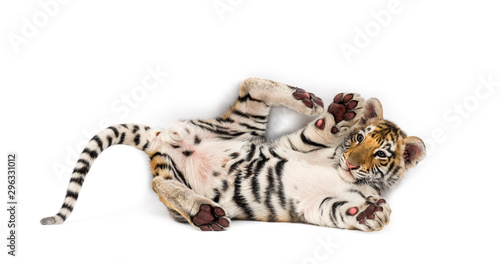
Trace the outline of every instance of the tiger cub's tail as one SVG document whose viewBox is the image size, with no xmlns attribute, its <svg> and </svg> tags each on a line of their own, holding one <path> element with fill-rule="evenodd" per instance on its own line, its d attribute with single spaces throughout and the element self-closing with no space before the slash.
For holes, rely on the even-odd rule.
<svg viewBox="0 0 500 264">
<path fill-rule="evenodd" d="M 111 146 L 121 144 L 133 146 L 148 153 L 151 144 L 150 141 L 160 131 L 149 129 L 151 127 L 133 124 L 120 124 L 122 125 L 111 126 L 95 135 L 89 142 L 86 147 L 82 152 L 73 171 L 64 201 L 62 206 L 58 213 L 54 216 L 44 218 L 40 221 L 42 225 L 62 224 L 71 213 L 73 209 L 86 176 L 92 164 L 97 157 L 101 153 L 107 148 Z"/>
</svg>

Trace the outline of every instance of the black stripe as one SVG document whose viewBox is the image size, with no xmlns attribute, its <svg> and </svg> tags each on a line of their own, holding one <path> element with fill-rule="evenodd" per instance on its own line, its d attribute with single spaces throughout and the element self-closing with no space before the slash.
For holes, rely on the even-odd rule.
<svg viewBox="0 0 500 264">
<path fill-rule="evenodd" d="M 134 125 L 133 128 L 132 134 L 133 132 L 134 134 L 141 129 L 140 128 L 138 125 Z"/>
<path fill-rule="evenodd" d="M 143 151 L 147 149 L 149 146 L 149 141 L 146 142 L 146 143 L 142 148 Z"/>
<path fill-rule="evenodd" d="M 116 138 L 117 136 L 118 138 L 119 133 L 118 129 L 116 127 L 112 126 L 108 127 L 108 129 L 111 129 L 114 133 Z"/>
<path fill-rule="evenodd" d="M 341 222 L 342 223 L 346 222 L 345 221 L 343 215 L 345 215 L 341 213 L 340 215 L 339 213 Z"/>
<path fill-rule="evenodd" d="M 139 145 L 140 141 L 140 134 L 137 134 L 134 139 L 134 143 L 137 145 Z"/>
<path fill-rule="evenodd" d="M 95 141 L 97 143 L 101 153 L 103 150 L 103 143 L 101 139 L 100 140 L 99 136 L 95 135 L 91 140 L 91 141 Z"/>
<path fill-rule="evenodd" d="M 215 194 L 215 196 L 212 200 L 217 203 L 218 203 L 221 195 L 220 191 L 218 189 L 214 188 L 213 190 Z"/>
<path fill-rule="evenodd" d="M 163 157 L 165 157 L 163 158 L 167 157 L 167 154 L 159 152 L 155 152 L 154 154 L 150 156 L 150 160 L 154 160 L 152 159 L 158 156 Z"/>
<path fill-rule="evenodd" d="M 87 174 L 89 170 L 89 166 L 81 166 L 83 167 L 77 168 L 75 167 L 72 173 L 79 173 L 83 175 L 86 175 Z"/>
<path fill-rule="evenodd" d="M 319 207 L 320 210 L 322 206 L 325 202 L 326 202 L 334 198 L 332 197 L 328 197 L 324 199 L 323 200 L 320 204 Z"/>
<path fill-rule="evenodd" d="M 264 130 L 261 132 L 252 131 L 251 134 L 252 136 L 256 136 L 263 137 L 264 135 Z"/>
<path fill-rule="evenodd" d="M 173 176 L 178 182 L 183 183 L 183 181 L 181 177 L 179 177 L 179 174 L 175 173 L 174 172 Z"/>
<path fill-rule="evenodd" d="M 230 154 L 231 159 L 235 159 L 239 157 L 240 153 L 236 152 L 234 152 Z"/>
<path fill-rule="evenodd" d="M 253 178 L 252 177 L 251 185 L 252 193 L 254 196 L 255 200 L 259 203 L 261 202 L 260 190 L 259 177 L 258 178 L 255 174 Z"/>
<path fill-rule="evenodd" d="M 318 147 L 322 148 L 326 148 L 328 147 L 324 145 L 316 142 L 312 141 L 305 136 L 304 133 L 305 130 L 303 130 L 301 134 L 301 139 L 303 142 L 305 144 Z"/>
<path fill-rule="evenodd" d="M 273 148 L 269 148 L 268 151 L 269 149 L 270 154 L 276 158 L 280 159 L 281 160 L 285 160 L 275 152 Z"/>
<path fill-rule="evenodd" d="M 89 148 L 85 148 L 82 153 L 86 153 L 93 159 L 97 158 L 98 154 L 96 151 L 88 149 Z"/>
<path fill-rule="evenodd" d="M 261 100 L 256 99 L 250 96 L 250 94 L 246 94 L 246 95 L 242 97 L 240 96 L 238 97 L 238 101 L 241 102 L 245 102 L 249 100 L 252 101 L 263 103 L 267 105 L 266 103 Z"/>
<path fill-rule="evenodd" d="M 235 171 L 238 166 L 245 161 L 242 159 L 232 164 L 228 171 L 228 174 L 230 174 L 234 171 Z"/>
<path fill-rule="evenodd" d="M 230 133 L 229 135 L 234 138 L 235 137 L 241 136 L 242 135 L 246 133 L 247 132 L 236 132 L 234 133 Z"/>
<path fill-rule="evenodd" d="M 256 145 L 255 144 L 251 144 L 249 153 L 247 154 L 246 161 L 250 161 L 253 157 L 255 153 L 256 147 Z"/>
<path fill-rule="evenodd" d="M 366 196 L 361 192 L 357 190 L 353 189 L 349 189 L 348 192 L 353 193 L 355 193 L 359 195 L 364 199 L 366 199 Z"/>
<path fill-rule="evenodd" d="M 118 143 L 116 144 L 122 144 L 124 142 L 125 138 L 125 133 L 122 133 L 120 137 L 120 139 Z"/>
<path fill-rule="evenodd" d="M 284 191 L 284 185 L 282 182 L 282 177 L 284 169 L 284 166 L 287 161 L 288 160 L 282 160 L 277 163 L 275 168 L 276 172 L 276 175 L 278 183 L 278 194 L 281 204 L 283 208 L 286 208 L 286 197 Z"/>
<path fill-rule="evenodd" d="M 128 125 L 126 124 L 122 124 L 120 125 L 126 128 L 129 129 Z"/>
<path fill-rule="evenodd" d="M 220 122 L 221 123 L 234 123 L 234 120 L 233 120 L 229 118 L 224 119 L 220 117 L 219 117 L 215 119 L 217 120 L 216 121 Z"/>
<path fill-rule="evenodd" d="M 112 137 L 108 135 L 107 138 L 108 143 L 108 147 L 112 145 Z"/>
<path fill-rule="evenodd" d="M 62 215 L 64 214 L 58 213 L 57 212 L 57 216 L 61 217 L 63 220 L 64 222 L 66 220 L 66 216 Z"/>
<path fill-rule="evenodd" d="M 226 127 L 225 127 L 215 124 L 201 120 L 197 120 L 198 122 L 213 128 L 224 130 L 226 130 Z"/>
<path fill-rule="evenodd" d="M 253 171 L 255 163 L 258 161 L 256 160 L 255 160 L 251 161 L 251 162 L 247 164 L 246 169 L 246 173 L 244 177 L 246 179 L 247 179 L 254 175 Z"/>
<path fill-rule="evenodd" d="M 387 171 L 388 174 L 390 174 L 393 169 L 395 165 L 395 161 L 394 163 L 392 159 L 391 161 L 392 163 L 390 165 Z"/>
<path fill-rule="evenodd" d="M 275 185 L 273 173 L 273 169 L 270 167 L 268 170 L 267 174 L 268 186 L 266 189 L 266 195 L 265 204 L 268 209 L 270 213 L 268 217 L 268 222 L 272 222 L 276 221 L 276 217 L 275 215 L 276 213 L 271 201 L 273 193 L 275 193 Z"/>
<path fill-rule="evenodd" d="M 339 207 L 347 203 L 347 201 L 337 201 L 332 205 L 332 209 L 331 214 L 330 216 L 333 223 L 337 226 L 337 215 L 336 215 L 338 207 Z"/>
<path fill-rule="evenodd" d="M 250 119 L 267 120 L 267 116 L 258 115 L 254 115 L 246 113 L 241 112 L 237 110 L 233 110 L 233 112 L 232 113 L 239 116 L 249 119 Z"/>
<path fill-rule="evenodd" d="M 79 159 L 77 162 L 77 163 L 81 163 L 88 167 L 90 166 L 90 163 L 87 161 L 83 159 Z"/>
<path fill-rule="evenodd" d="M 70 180 L 70 182 L 73 182 L 81 186 L 82 186 L 84 181 L 84 177 L 72 177 Z"/>
<path fill-rule="evenodd" d="M 254 212 L 253 211 L 250 207 L 245 197 L 242 195 L 241 190 L 241 179 L 240 175 L 237 175 L 235 179 L 234 188 L 234 193 L 233 200 L 243 211 L 246 215 L 246 219 L 251 220 L 253 220 L 254 216 Z"/>
<path fill-rule="evenodd" d="M 263 154 L 261 151 L 259 158 L 259 160 L 256 165 L 254 171 L 254 177 L 258 177 L 261 171 L 265 165 L 266 163 L 269 159 L 263 155 Z"/>
<path fill-rule="evenodd" d="M 201 128 L 211 132 L 218 135 L 223 135 L 225 136 L 220 136 L 221 139 L 232 139 L 236 137 L 240 136 L 246 133 L 248 132 L 230 132 L 226 131 L 227 129 L 216 125 L 207 123 L 202 121 L 197 121 L 201 123 L 203 123 L 202 124 L 198 124 L 193 121 L 191 121 L 191 123 Z M 205 123 L 209 126 L 203 125 L 201 125 L 204 123 Z M 215 125 L 216 127 L 215 129 L 214 127 Z M 216 128 L 218 127 L 220 127 L 221 128 Z"/>
<path fill-rule="evenodd" d="M 253 126 L 250 125 L 245 123 L 239 123 L 239 125 L 240 125 L 247 128 L 252 130 L 265 131 L 265 129 L 260 128 Z"/>
<path fill-rule="evenodd" d="M 66 197 L 70 197 L 74 199 L 75 200 L 79 199 L 78 198 L 78 195 L 80 195 L 76 192 L 72 192 L 74 191 L 67 190 Z"/>
<path fill-rule="evenodd" d="M 172 168 L 169 164 L 163 163 L 159 163 L 155 166 L 154 170 L 161 169 L 159 170 L 164 170 L 168 169 L 171 170 Z"/>
<path fill-rule="evenodd" d="M 291 223 L 292 222 L 297 222 L 301 220 L 299 215 L 298 214 L 296 210 L 295 204 L 293 200 L 294 199 L 289 199 L 289 201 L 290 207 L 288 211 Z"/>
<path fill-rule="evenodd" d="M 187 151 L 183 151 L 182 154 L 187 157 L 189 157 L 193 152 L 194 151 L 185 150 Z"/>
<path fill-rule="evenodd" d="M 288 139 L 288 143 L 289 141 L 290 147 L 293 149 L 291 150 L 297 151 L 298 151 L 298 150 L 291 141 L 289 137 Z"/>
<path fill-rule="evenodd" d="M 62 208 L 61 209 L 65 208 L 71 212 L 72 210 L 73 212 L 73 206 L 70 205 L 66 203 L 63 203 Z"/>
<path fill-rule="evenodd" d="M 179 171 L 175 163 L 170 157 L 166 155 L 167 158 L 173 168 L 174 176 L 180 178 L 180 182 L 184 184 L 186 186 L 191 189 L 191 186 L 189 185 L 181 171 Z"/>
</svg>

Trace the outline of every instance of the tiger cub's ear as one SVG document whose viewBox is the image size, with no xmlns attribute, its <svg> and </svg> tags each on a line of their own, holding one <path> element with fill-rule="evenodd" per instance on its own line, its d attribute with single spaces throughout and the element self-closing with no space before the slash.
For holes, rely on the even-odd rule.
<svg viewBox="0 0 500 264">
<path fill-rule="evenodd" d="M 411 168 L 415 166 L 422 160 L 423 160 L 426 155 L 426 148 L 424 143 L 420 138 L 412 136 L 411 136 L 404 139 L 405 149 L 403 156 L 406 168 Z"/>
<path fill-rule="evenodd" d="M 381 120 L 383 117 L 383 111 L 382 106 L 379 100 L 375 98 L 371 98 L 365 102 L 362 115 L 362 116 L 360 121 L 362 125 L 365 125 L 373 121 Z"/>
</svg>

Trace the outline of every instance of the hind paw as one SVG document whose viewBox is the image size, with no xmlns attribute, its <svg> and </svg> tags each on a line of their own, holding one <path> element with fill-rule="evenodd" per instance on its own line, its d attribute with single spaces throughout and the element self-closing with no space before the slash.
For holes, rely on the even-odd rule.
<svg viewBox="0 0 500 264">
<path fill-rule="evenodd" d="M 302 108 L 304 109 L 297 109 L 299 113 L 310 114 L 318 114 L 324 111 L 323 110 L 324 105 L 322 99 L 318 97 L 314 94 L 308 92 L 303 89 L 289 86 L 293 89 L 295 90 L 292 95 L 295 100 L 303 102 L 302 103 L 302 105 L 298 107 Z"/>
<path fill-rule="evenodd" d="M 306 92 L 306 91 L 300 88 L 296 88 L 298 89 L 293 93 L 293 95 L 296 100 L 300 100 L 309 108 L 313 108 L 314 104 L 316 104 L 322 107 L 324 106 L 322 99 L 316 96 L 314 95 L 316 94 Z"/>
<path fill-rule="evenodd" d="M 226 229 L 230 226 L 230 221 L 225 212 L 221 207 L 215 207 L 208 204 L 202 204 L 199 210 L 196 215 L 192 219 L 192 223 L 202 231 L 221 231 Z"/>
</svg>

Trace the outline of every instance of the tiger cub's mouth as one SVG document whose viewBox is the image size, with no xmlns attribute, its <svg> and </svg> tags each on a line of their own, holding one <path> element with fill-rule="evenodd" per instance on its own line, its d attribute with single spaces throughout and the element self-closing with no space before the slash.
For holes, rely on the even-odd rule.
<svg viewBox="0 0 500 264">
<path fill-rule="evenodd" d="M 340 176 L 344 181 L 348 182 L 353 183 L 357 181 L 355 174 L 353 174 L 351 170 L 346 163 L 347 162 L 342 161 L 340 164 L 340 165 L 337 170 L 338 170 Z"/>
</svg>

